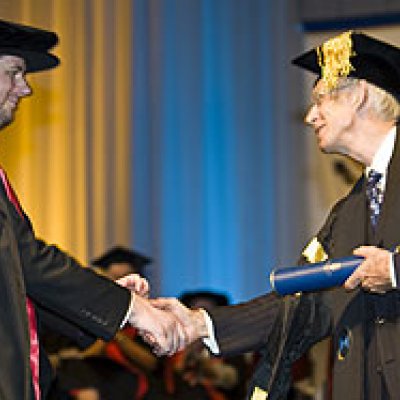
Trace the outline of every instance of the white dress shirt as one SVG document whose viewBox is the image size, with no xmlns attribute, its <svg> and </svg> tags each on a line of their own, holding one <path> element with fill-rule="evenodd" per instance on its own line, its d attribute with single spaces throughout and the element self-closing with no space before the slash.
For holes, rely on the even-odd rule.
<svg viewBox="0 0 400 400">
<path fill-rule="evenodd" d="M 364 172 L 367 177 L 369 172 L 372 169 L 382 174 L 382 176 L 377 185 L 382 191 L 382 193 L 385 193 L 386 183 L 389 164 L 393 154 L 396 137 L 396 125 L 390 129 L 390 130 L 384 140 L 375 154 L 373 159 L 371 165 L 366 167 Z M 394 265 L 393 255 L 391 255 L 390 260 L 390 275 L 392 287 L 396 287 L 397 285 L 395 272 Z"/>
</svg>

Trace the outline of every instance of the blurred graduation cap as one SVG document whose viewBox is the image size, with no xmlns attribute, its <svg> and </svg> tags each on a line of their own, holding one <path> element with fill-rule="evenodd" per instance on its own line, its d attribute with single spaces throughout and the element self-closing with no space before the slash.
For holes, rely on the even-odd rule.
<svg viewBox="0 0 400 400">
<path fill-rule="evenodd" d="M 120 246 L 115 246 L 110 249 L 105 253 L 101 256 L 91 261 L 91 264 L 97 266 L 101 269 L 106 270 L 113 264 L 120 263 L 126 263 L 132 265 L 134 270 L 139 273 L 143 272 L 144 267 L 152 261 L 150 258 L 140 253 L 124 247 Z"/>
<path fill-rule="evenodd" d="M 213 306 L 225 306 L 229 304 L 228 296 L 222 293 L 206 290 L 198 290 L 194 291 L 187 291 L 182 293 L 180 297 L 180 301 L 188 307 L 192 307 L 196 302 L 201 301 L 205 301 Z"/>
<path fill-rule="evenodd" d="M 56 67 L 59 63 L 59 59 L 48 51 L 58 43 L 58 38 L 56 33 L 33 27 L 10 22 L 2 20 L 0 20 L 0 55 L 13 55 L 21 57 L 25 60 L 27 72 L 34 72 Z"/>
<path fill-rule="evenodd" d="M 292 60 L 293 64 L 316 74 L 325 81 L 329 89 L 334 89 L 339 78 L 344 77 L 352 77 L 366 80 L 393 95 L 396 99 L 400 100 L 400 49 L 392 45 L 362 33 L 349 31 L 343 33 L 328 40 L 321 45 L 304 53 Z"/>
</svg>

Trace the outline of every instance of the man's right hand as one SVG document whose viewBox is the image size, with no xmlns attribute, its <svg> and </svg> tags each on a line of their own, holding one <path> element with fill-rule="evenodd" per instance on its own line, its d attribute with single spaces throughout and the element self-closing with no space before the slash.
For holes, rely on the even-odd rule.
<svg viewBox="0 0 400 400">
<path fill-rule="evenodd" d="M 137 328 L 148 343 L 153 347 L 153 351 L 158 355 L 171 355 L 183 349 L 188 342 L 186 330 L 181 322 L 173 313 L 153 306 L 148 299 L 144 298 L 139 295 L 132 293 L 132 309 L 128 320 L 131 325 Z"/>
<path fill-rule="evenodd" d="M 181 323 L 186 334 L 185 337 L 184 348 L 198 339 L 208 337 L 208 332 L 203 309 L 189 309 L 178 300 L 175 298 L 159 298 L 150 300 L 152 305 L 162 310 L 173 314 Z"/>
</svg>

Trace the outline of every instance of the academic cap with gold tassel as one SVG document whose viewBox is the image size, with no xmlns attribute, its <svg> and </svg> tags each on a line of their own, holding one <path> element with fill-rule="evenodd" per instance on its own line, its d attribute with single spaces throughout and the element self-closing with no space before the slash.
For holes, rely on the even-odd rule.
<svg viewBox="0 0 400 400">
<path fill-rule="evenodd" d="M 351 77 L 363 79 L 390 93 L 400 101 L 400 48 L 372 37 L 363 33 L 349 31 L 343 33 L 328 40 L 319 46 L 304 53 L 292 60 L 293 64 L 316 74 L 326 83 L 329 89 L 334 89 L 340 77 Z"/>
</svg>

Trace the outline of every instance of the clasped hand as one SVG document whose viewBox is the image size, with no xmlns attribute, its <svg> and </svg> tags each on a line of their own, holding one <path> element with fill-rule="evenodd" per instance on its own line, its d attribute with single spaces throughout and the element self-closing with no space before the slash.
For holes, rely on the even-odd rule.
<svg viewBox="0 0 400 400">
<path fill-rule="evenodd" d="M 132 294 L 132 300 L 128 320 L 131 325 L 137 328 L 144 340 L 152 346 L 156 355 L 171 355 L 181 350 L 198 338 L 206 335 L 206 328 L 203 314 L 201 310 L 190 310 L 182 304 L 176 299 L 168 299 L 164 298 L 148 300 L 149 284 L 145 279 L 136 274 L 131 274 L 115 282 L 131 290 Z"/>
<path fill-rule="evenodd" d="M 385 293 L 389 290 L 393 289 L 390 271 L 392 254 L 387 250 L 372 246 L 362 246 L 354 250 L 354 254 L 365 258 L 359 266 L 347 280 L 344 284 L 345 289 L 353 289 L 360 285 L 364 289 L 372 292 L 381 293 Z"/>
</svg>

